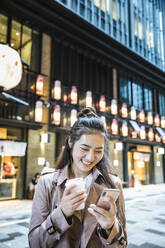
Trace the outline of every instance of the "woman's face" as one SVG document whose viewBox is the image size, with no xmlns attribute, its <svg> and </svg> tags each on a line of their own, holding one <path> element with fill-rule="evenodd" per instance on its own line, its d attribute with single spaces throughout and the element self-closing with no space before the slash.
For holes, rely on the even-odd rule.
<svg viewBox="0 0 165 248">
<path fill-rule="evenodd" d="M 104 138 L 102 134 L 83 134 L 80 138 L 73 146 L 72 156 L 73 158 L 72 168 L 75 175 L 77 177 L 79 176 L 84 177 L 88 175 L 93 167 L 102 159 L 104 151 Z"/>
</svg>

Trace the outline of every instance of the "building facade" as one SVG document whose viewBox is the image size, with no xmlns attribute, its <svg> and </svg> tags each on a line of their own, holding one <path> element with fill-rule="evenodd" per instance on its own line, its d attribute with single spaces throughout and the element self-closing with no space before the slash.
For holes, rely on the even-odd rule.
<svg viewBox="0 0 165 248">
<path fill-rule="evenodd" d="M 4 96 L 1 88 L 0 101 L 0 156 L 1 160 L 0 189 L 0 199 L 15 198 L 25 198 L 28 184 L 35 173 L 40 172 L 46 164 L 53 167 L 69 129 L 76 119 L 76 113 L 85 106 L 94 106 L 105 123 L 108 131 L 110 158 L 112 165 L 121 178 L 124 185 L 135 187 L 142 184 L 163 183 L 165 179 L 165 82 L 165 52 L 164 48 L 165 40 L 165 3 L 161 0 L 134 1 L 124 0 L 65 0 L 59 1 L 49 0 L 33 1 L 8 0 L 2 1 L 0 13 L 0 43 L 8 44 L 19 52 L 23 65 L 22 79 L 19 85 L 7 93 L 28 103 L 28 106 Z M 20 153 L 20 144 L 26 146 L 24 153 Z"/>
</svg>

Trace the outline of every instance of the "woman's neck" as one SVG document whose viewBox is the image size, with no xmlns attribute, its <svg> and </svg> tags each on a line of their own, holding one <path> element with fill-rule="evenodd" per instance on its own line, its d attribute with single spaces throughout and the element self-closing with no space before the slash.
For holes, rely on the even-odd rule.
<svg viewBox="0 0 165 248">
<path fill-rule="evenodd" d="M 74 167 L 74 165 L 72 164 L 69 169 L 69 177 L 70 179 L 75 178 L 81 177 L 86 178 L 84 177 L 88 176 L 89 173 L 84 173 L 76 169 L 78 168 Z"/>
</svg>

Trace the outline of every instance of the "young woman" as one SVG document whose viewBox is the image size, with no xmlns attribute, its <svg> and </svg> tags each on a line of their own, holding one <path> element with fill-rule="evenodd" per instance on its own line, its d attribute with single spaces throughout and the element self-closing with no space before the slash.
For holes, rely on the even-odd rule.
<svg viewBox="0 0 165 248">
<path fill-rule="evenodd" d="M 64 148 L 56 164 L 56 170 L 49 168 L 43 172 L 39 180 L 35 193 L 33 201 L 32 214 L 29 233 L 29 240 L 30 248 L 98 248 L 102 247 L 107 248 L 125 248 L 127 244 L 126 225 L 124 209 L 124 201 L 122 188 L 120 179 L 116 175 L 112 173 L 109 161 L 106 152 L 106 132 L 103 121 L 96 115 L 94 110 L 90 108 L 86 108 L 81 111 L 78 116 L 78 120 L 74 124 L 71 129 Z M 97 202 L 104 188 L 116 188 L 120 189 L 120 194 L 116 202 L 110 197 L 110 209 L 98 206 Z M 84 189 L 75 185 L 66 186 L 66 181 L 69 179 L 82 177 L 86 183 Z M 81 210 L 77 210 L 78 207 L 85 202 L 85 208 Z"/>
</svg>

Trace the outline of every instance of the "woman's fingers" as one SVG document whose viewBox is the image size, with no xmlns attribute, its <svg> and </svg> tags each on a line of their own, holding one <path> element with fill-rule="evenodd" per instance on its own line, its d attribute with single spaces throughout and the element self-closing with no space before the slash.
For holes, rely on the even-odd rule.
<svg viewBox="0 0 165 248">
<path fill-rule="evenodd" d="M 91 204 L 90 207 L 91 208 L 97 213 L 97 217 L 98 215 L 98 214 L 102 216 L 107 217 L 107 216 L 112 217 L 116 215 L 116 204 L 113 202 L 111 202 L 111 207 L 109 211 L 108 211 L 102 207 L 99 207 L 94 204 Z"/>
</svg>

